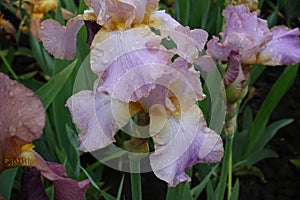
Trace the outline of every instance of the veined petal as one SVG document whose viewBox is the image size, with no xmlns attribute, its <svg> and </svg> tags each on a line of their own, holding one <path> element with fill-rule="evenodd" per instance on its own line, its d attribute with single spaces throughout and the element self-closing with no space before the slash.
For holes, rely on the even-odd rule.
<svg viewBox="0 0 300 200">
<path fill-rule="evenodd" d="M 103 148 L 115 141 L 113 137 L 117 130 L 117 127 L 114 120 L 112 112 L 111 103 L 111 98 L 104 94 L 98 92 L 97 91 L 95 95 L 92 91 L 85 90 L 78 93 L 69 98 L 66 105 L 69 109 L 71 113 L 73 121 L 76 125 L 83 133 L 79 138 L 81 144 L 80 145 L 79 149 L 86 152 L 90 152 L 99 149 Z"/>
<path fill-rule="evenodd" d="M 272 34 L 267 25 L 267 21 L 262 19 L 258 18 L 256 12 L 250 12 L 248 7 L 245 5 L 234 6 L 230 5 L 223 11 L 223 16 L 227 18 L 227 23 L 225 29 L 223 33 L 221 33 L 222 38 L 221 45 L 215 37 L 208 44 L 208 52 L 213 58 L 219 59 L 223 61 L 227 61 L 230 51 L 235 51 L 241 53 L 243 63 L 252 64 L 256 62 L 257 56 L 260 51 L 272 38 Z"/>
<path fill-rule="evenodd" d="M 153 33 L 149 26 L 142 25 L 125 31 L 116 31 L 108 32 L 105 30 L 101 30 L 96 34 L 93 42 L 91 48 L 91 68 L 100 78 L 104 72 L 110 65 L 110 64 L 123 56 L 124 56 L 126 60 L 126 56 L 123 55 L 129 54 L 134 51 L 138 52 L 140 50 L 149 50 L 149 54 L 151 54 L 149 47 L 153 46 L 150 44 L 155 44 L 154 48 L 160 48 L 161 38 Z M 144 56 L 133 63 L 143 64 L 143 60 L 148 58 Z M 122 69 L 127 67 L 122 65 Z M 159 55 L 154 54 L 153 58 L 154 57 Z M 155 60 L 160 60 L 160 57 Z M 164 59 L 162 63 L 165 63 Z M 118 69 L 120 68 L 118 65 Z"/>
<path fill-rule="evenodd" d="M 215 59 L 217 59 L 223 61 L 227 61 L 228 57 L 230 53 L 231 49 L 224 45 L 225 44 L 218 43 L 219 39 L 216 37 L 214 35 L 212 39 L 208 41 L 207 46 L 207 53 Z"/>
<path fill-rule="evenodd" d="M 193 63 L 197 61 L 200 57 L 199 58 L 199 54 L 203 49 L 207 41 L 208 35 L 206 31 L 199 29 L 192 30 L 188 27 L 179 26 L 174 29 L 160 29 L 161 35 L 161 36 L 166 38 L 168 40 L 174 40 L 172 41 L 176 44 L 176 48 L 170 49 L 174 54 L 177 54 L 188 61 L 189 63 Z"/>
<path fill-rule="evenodd" d="M 0 111 L 1 109 L 0 121 L 0 172 L 6 168 L 13 167 L 16 166 L 9 166 L 10 161 L 14 159 L 19 156 L 22 151 L 22 146 L 26 144 L 30 143 L 34 140 L 39 138 L 42 134 L 45 123 L 45 112 L 42 104 L 40 100 L 33 92 L 17 82 L 12 80 L 7 76 L 1 73 L 0 74 Z"/>
<path fill-rule="evenodd" d="M 90 1 L 86 1 L 87 4 L 94 9 L 95 13 L 97 16 L 97 24 L 104 26 L 107 30 L 125 29 L 133 27 L 135 25 L 142 24 L 146 19 L 146 24 L 150 15 L 150 14 L 156 10 L 158 6 L 158 0 L 142 0 L 144 1 L 136 0 L 106 0 L 102 1 L 96 0 L 92 0 Z"/>
<path fill-rule="evenodd" d="M 120 100 L 128 103 L 131 101 L 135 101 L 143 96 L 147 96 L 152 87 L 151 84 L 162 75 L 164 68 L 170 64 L 173 53 L 165 50 L 160 44 L 161 38 L 153 33 L 148 26 L 142 26 L 124 31 L 107 32 L 102 30 L 99 31 L 94 40 L 91 49 L 91 68 L 103 81 L 100 90 L 105 92 Z"/>
<path fill-rule="evenodd" d="M 223 12 L 223 16 L 227 18 L 228 21 L 222 37 L 224 42 L 228 36 L 234 32 L 243 33 L 250 36 L 253 40 L 254 45 L 262 47 L 264 45 L 269 41 L 272 39 L 272 34 L 268 27 L 267 22 L 266 20 L 261 19 L 257 17 L 257 12 L 250 12 L 248 7 L 246 6 L 248 5 L 241 4 L 243 5 L 234 6 L 230 5 L 226 7 L 226 8 Z"/>
<path fill-rule="evenodd" d="M 172 16 L 166 13 L 165 12 L 164 10 L 160 10 L 151 14 L 150 21 L 150 25 L 158 29 L 174 29 L 179 26 L 183 26 L 180 23 L 173 18 L 172 17 Z"/>
<path fill-rule="evenodd" d="M 260 63 L 266 65 L 290 65 L 298 63 L 300 60 L 300 49 L 299 28 L 296 28 L 291 30 L 284 26 L 276 26 L 271 29 L 271 30 L 273 34 L 273 38 L 260 53 L 258 57 L 258 63 Z"/>
<path fill-rule="evenodd" d="M 62 26 L 57 22 L 54 20 L 50 19 L 46 20 L 41 23 L 41 29 L 39 34 L 40 38 L 41 39 L 46 50 L 55 57 L 61 59 L 66 59 L 70 60 L 74 58 L 76 54 L 76 49 L 77 35 L 79 31 L 84 24 L 84 23 L 80 16 L 78 16 L 68 21 L 66 26 Z"/>
<path fill-rule="evenodd" d="M 209 163 L 210 162 L 216 162 L 220 161 L 223 155 L 223 147 L 221 137 L 210 129 L 206 127 L 206 123 L 200 110 L 195 104 L 187 112 L 183 112 L 180 120 L 172 116 L 170 116 L 162 130 L 157 134 L 153 136 L 153 138 L 155 145 L 155 152 L 150 155 L 150 162 L 155 175 L 159 178 L 167 182 L 171 186 L 176 186 L 178 183 L 191 180 L 185 173 L 185 169 L 191 167 L 195 164 L 201 162 Z"/>
<path fill-rule="evenodd" d="M 224 81 L 225 87 L 232 83 L 233 82 L 237 79 L 238 75 L 240 75 L 244 76 L 239 78 L 244 81 L 245 79 L 241 65 L 241 54 L 238 52 L 236 52 L 232 51 L 229 56 L 227 69 L 223 79 L 224 79 Z"/>
</svg>

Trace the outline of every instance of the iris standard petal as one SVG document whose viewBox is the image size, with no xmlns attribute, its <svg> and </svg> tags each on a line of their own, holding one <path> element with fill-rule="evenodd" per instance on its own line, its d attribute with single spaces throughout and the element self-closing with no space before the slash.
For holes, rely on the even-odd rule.
<svg viewBox="0 0 300 200">
<path fill-rule="evenodd" d="M 291 29 L 286 28 L 288 27 L 282 26 L 276 26 L 271 29 L 271 30 L 273 34 L 273 38 L 260 53 L 258 57 L 258 63 L 260 63 L 266 65 L 290 65 L 298 63 L 300 60 L 300 49 L 299 28 Z"/>
<path fill-rule="evenodd" d="M 83 134 L 79 135 L 80 145 L 79 149 L 86 152 L 90 152 L 98 149 L 103 148 L 115 141 L 113 137 L 116 131 L 117 131 L 117 127 L 113 118 L 112 110 L 111 105 L 111 98 L 104 94 L 98 92 L 94 93 L 95 92 L 85 90 L 78 93 L 69 98 L 66 105 L 69 109 L 71 113 L 73 121 Z"/>
<path fill-rule="evenodd" d="M 76 54 L 76 49 L 77 35 L 79 31 L 84 24 L 84 23 L 80 16 L 78 16 L 68 21 L 66 26 L 62 26 L 57 22 L 54 20 L 50 19 L 46 20 L 41 23 L 41 29 L 39 33 L 40 39 L 41 39 L 46 50 L 55 57 L 61 59 L 65 59 L 69 60 L 74 59 L 74 58 Z"/>
<path fill-rule="evenodd" d="M 246 6 L 248 5 L 241 4 L 243 5 L 234 6 L 230 5 L 226 7 L 226 8 L 223 12 L 223 16 L 227 18 L 228 21 L 222 37 L 223 37 L 223 41 L 225 41 L 227 36 L 235 32 L 243 33 L 247 35 L 252 38 L 254 46 L 255 45 L 262 46 L 272 39 L 272 34 L 268 27 L 267 21 L 259 18 L 257 16 L 257 12 L 250 12 L 248 7 Z"/>
<path fill-rule="evenodd" d="M 258 18 L 256 12 L 250 12 L 248 7 L 245 5 L 234 6 L 230 5 L 223 11 L 223 16 L 227 18 L 227 23 L 224 32 L 220 34 L 222 38 L 221 43 L 218 43 L 218 39 L 215 37 L 208 42 L 208 52 L 213 58 L 222 60 L 226 62 L 230 52 L 233 51 L 239 52 L 241 54 L 243 63 L 252 64 L 256 62 L 257 56 L 260 51 L 272 38 L 272 34 L 267 25 L 267 21 L 262 19 Z"/>
<path fill-rule="evenodd" d="M 181 120 L 173 116 L 169 117 L 165 125 L 162 129 L 159 134 L 154 135 L 153 138 L 155 145 L 155 152 L 150 155 L 150 162 L 155 175 L 159 178 L 167 182 L 171 186 L 176 186 L 178 183 L 191 180 L 185 173 L 185 169 L 191 167 L 197 163 L 203 162 L 207 163 L 220 161 L 223 155 L 223 147 L 221 137 L 206 126 L 206 123 L 200 110 L 195 104 L 186 112 L 182 112 Z"/>
</svg>

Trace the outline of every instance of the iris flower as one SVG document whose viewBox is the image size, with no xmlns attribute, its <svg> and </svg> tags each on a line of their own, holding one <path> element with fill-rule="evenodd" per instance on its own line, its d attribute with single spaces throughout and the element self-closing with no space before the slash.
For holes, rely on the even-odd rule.
<svg viewBox="0 0 300 200">
<path fill-rule="evenodd" d="M 234 6 L 230 5 L 223 11 L 223 16 L 227 19 L 227 23 L 223 33 L 221 33 L 221 40 L 220 44 L 217 37 L 213 37 L 208 43 L 208 52 L 213 58 L 230 63 L 235 63 L 235 65 L 228 65 L 227 71 L 229 72 L 225 76 L 225 84 L 229 84 L 235 80 L 241 72 L 239 72 L 241 68 L 240 64 L 259 64 L 275 66 L 278 65 L 289 65 L 298 63 L 300 60 L 300 51 L 299 28 L 290 29 L 284 26 L 274 26 L 271 30 L 268 28 L 267 21 L 257 17 L 257 12 L 250 12 L 248 7 L 245 5 Z M 229 60 L 235 60 L 238 58 L 240 62 L 234 62 Z M 239 56 L 232 57 L 231 55 L 235 55 L 239 53 Z"/>
<path fill-rule="evenodd" d="M 145 113 L 150 119 L 143 122 L 149 126 L 146 133 L 129 133 L 134 137 L 151 137 L 154 142 L 155 151 L 150 154 L 150 164 L 157 177 L 165 181 L 172 187 L 182 182 L 191 180 L 185 173 L 185 169 L 191 167 L 197 163 L 208 163 L 220 161 L 223 155 L 223 144 L 220 136 L 212 130 L 207 127 L 204 117 L 196 102 L 204 99 L 199 72 L 194 70 L 193 65 L 197 64 L 208 70 L 215 64 L 206 56 L 200 56 L 208 37 L 207 33 L 201 29 L 192 30 L 188 27 L 184 27 L 163 11 L 156 11 L 158 4 L 158 0 L 139 1 L 135 0 L 91 0 L 86 2 L 90 10 L 68 22 L 65 28 L 53 20 L 45 20 L 42 24 L 42 30 L 40 36 L 46 49 L 56 57 L 64 59 L 72 59 L 76 51 L 76 34 L 84 24 L 82 20 L 93 19 L 96 23 L 88 25 L 88 29 L 94 28 L 88 33 L 92 35 L 90 63 L 92 70 L 98 77 L 93 91 L 87 90 L 82 91 L 70 97 L 66 104 L 71 113 L 73 121 L 82 133 L 79 138 L 81 150 L 87 152 L 102 149 L 115 142 L 114 134 L 130 122 L 131 118 L 138 113 Z M 163 46 L 163 40 L 172 43 L 173 47 Z"/>
<path fill-rule="evenodd" d="M 34 146 L 32 143 L 33 140 L 39 139 L 43 131 L 45 120 L 45 112 L 42 104 L 38 97 L 33 92 L 17 82 L 12 80 L 7 76 L 1 73 L 0 74 L 0 101 L 1 99 L 0 110 L 1 114 L 0 119 L 0 173 L 4 170 L 10 168 L 21 166 L 30 167 L 26 170 L 33 170 L 34 168 L 40 172 L 44 177 L 53 182 L 54 188 L 55 199 L 83 199 L 85 192 L 89 186 L 89 179 L 80 182 L 67 178 L 66 177 L 66 172 L 63 166 L 57 163 L 47 162 L 37 153 L 33 150 Z M 39 185 L 30 185 L 30 191 L 34 193 L 36 190 L 40 190 Z M 45 193 L 43 193 L 38 196 L 32 196 L 33 199 L 46 199 Z M 32 177 L 27 180 L 33 179 Z M 36 180 L 40 180 L 37 177 Z"/>
</svg>

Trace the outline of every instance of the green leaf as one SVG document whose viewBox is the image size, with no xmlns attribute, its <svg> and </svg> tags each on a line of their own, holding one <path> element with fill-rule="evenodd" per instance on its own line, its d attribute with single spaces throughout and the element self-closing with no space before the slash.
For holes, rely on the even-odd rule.
<svg viewBox="0 0 300 200">
<path fill-rule="evenodd" d="M 238 200 L 239 192 L 239 179 L 237 179 L 233 188 L 233 189 L 230 200 Z"/>
<path fill-rule="evenodd" d="M 216 166 L 211 169 L 211 170 L 201 182 L 201 183 L 196 186 L 193 188 L 192 188 L 191 192 L 193 199 L 198 199 L 198 198 L 203 190 L 206 186 L 210 179 L 212 174 L 214 173 L 216 169 L 219 165 L 217 164 Z"/>
<path fill-rule="evenodd" d="M 45 73 L 51 76 L 53 73 L 53 61 L 51 57 L 50 56 L 36 39 L 31 35 L 29 37 L 31 49 L 32 50 L 32 54 L 43 71 Z"/>
<path fill-rule="evenodd" d="M 209 181 L 206 187 L 207 196 L 207 200 L 213 200 L 214 198 L 214 194 L 213 187 L 211 181 Z"/>
<path fill-rule="evenodd" d="M 52 78 L 52 79 L 41 87 L 36 93 L 40 98 L 45 108 L 46 109 L 47 109 L 55 98 L 56 96 L 63 87 L 71 74 L 76 66 L 77 60 L 75 60 L 68 66 L 63 70 Z"/>
<path fill-rule="evenodd" d="M 123 187 L 125 176 L 125 174 L 123 174 L 120 184 L 117 196 L 117 198 L 115 199 L 120 200 L 121 200 L 121 198 Z"/>
<path fill-rule="evenodd" d="M 291 159 L 290 161 L 293 165 L 299 169 L 300 169 L 300 159 Z"/>
<path fill-rule="evenodd" d="M 176 15 L 177 20 L 183 25 L 186 26 L 189 24 L 190 6 L 190 0 L 173 0 L 175 1 Z"/>
<path fill-rule="evenodd" d="M 293 119 L 283 119 L 278 121 L 277 121 L 273 123 L 269 126 L 266 129 L 259 137 L 255 143 L 253 149 L 250 149 L 250 151 L 255 150 L 255 151 L 263 149 L 266 144 L 273 138 L 278 131 L 280 129 L 283 127 L 288 125 L 294 121 Z"/>
<path fill-rule="evenodd" d="M 250 167 L 241 171 L 235 173 L 235 175 L 239 176 L 242 175 L 253 175 L 258 177 L 262 182 L 266 182 L 265 179 L 265 177 L 263 173 L 259 168 L 253 166 L 251 167 Z"/>
<path fill-rule="evenodd" d="M 116 198 L 102 190 L 101 190 L 97 184 L 92 178 L 89 174 L 85 169 L 81 167 L 81 169 L 90 180 L 91 181 L 91 185 L 98 191 L 100 192 L 103 197 L 107 200 L 116 200 Z"/>
<path fill-rule="evenodd" d="M 191 200 L 193 199 L 192 196 L 190 189 L 190 187 L 189 183 L 184 182 L 179 184 L 175 187 L 174 188 L 170 187 L 168 188 L 167 193 L 166 200 L 180 200 L 184 199 L 187 200 Z"/>
<path fill-rule="evenodd" d="M 264 71 L 266 68 L 265 66 L 261 65 L 253 65 L 251 71 L 251 79 L 249 84 L 249 88 L 252 87 L 252 86 Z"/>
<path fill-rule="evenodd" d="M 270 116 L 272 112 L 286 93 L 291 86 L 295 80 L 299 66 L 299 64 L 296 65 L 287 67 L 284 71 L 282 75 L 280 77 L 275 83 L 264 101 L 257 114 L 254 122 L 252 127 L 250 131 L 249 145 L 248 148 L 247 153 L 250 153 L 258 139 L 263 132 L 266 126 Z"/>
<path fill-rule="evenodd" d="M 228 175 L 229 167 L 228 165 L 230 157 L 230 153 L 232 150 L 233 142 L 233 138 L 232 136 L 228 136 L 226 137 L 225 150 L 222 165 L 221 175 L 220 180 L 217 187 L 218 188 L 216 192 L 216 197 L 215 199 L 219 200 L 223 200 L 226 188 Z"/>
<path fill-rule="evenodd" d="M 1 184 L 0 190 L 0 194 L 6 199 L 10 199 L 11 193 L 14 183 L 15 178 L 18 170 L 18 168 L 12 168 L 4 171 L 0 174 L 0 186 Z"/>
<path fill-rule="evenodd" d="M 264 159 L 274 157 L 272 158 L 277 157 L 279 156 L 272 150 L 268 149 L 263 149 L 258 151 L 257 151 L 250 154 L 247 159 L 247 165 L 250 166 Z"/>
</svg>

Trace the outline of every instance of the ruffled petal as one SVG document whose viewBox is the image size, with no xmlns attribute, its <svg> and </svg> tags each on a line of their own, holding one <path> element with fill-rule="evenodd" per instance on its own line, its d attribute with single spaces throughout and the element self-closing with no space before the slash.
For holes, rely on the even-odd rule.
<svg viewBox="0 0 300 200">
<path fill-rule="evenodd" d="M 300 60 L 300 49 L 299 28 L 296 28 L 291 30 L 284 26 L 276 26 L 271 29 L 271 30 L 273 34 L 273 38 L 260 53 L 258 57 L 258 63 L 260 63 L 266 65 L 290 65 L 298 63 Z"/>
<path fill-rule="evenodd" d="M 250 12 L 248 7 L 245 5 L 234 6 L 230 5 L 223 11 L 223 16 L 227 18 L 227 23 L 224 32 L 221 34 L 222 38 L 221 45 L 215 37 L 208 43 L 208 52 L 213 58 L 222 60 L 223 61 L 227 61 L 228 56 L 231 51 L 235 51 L 241 53 L 243 63 L 253 64 L 257 61 L 257 56 L 260 51 L 272 38 L 272 34 L 267 25 L 267 21 L 262 19 L 258 18 L 256 12 Z"/>
<path fill-rule="evenodd" d="M 6 168 L 15 167 L 12 163 L 13 160 L 21 154 L 23 145 L 31 143 L 34 140 L 40 138 L 45 124 L 45 111 L 42 104 L 40 100 L 33 92 L 17 82 L 12 80 L 7 76 L 1 73 L 0 74 L 0 111 L 1 109 L 0 121 L 0 172 Z"/>
<path fill-rule="evenodd" d="M 107 146 L 115 141 L 113 137 L 117 130 L 117 126 L 116 126 L 112 112 L 111 103 L 111 98 L 104 94 L 98 92 L 95 94 L 91 91 L 84 90 L 78 93 L 69 98 L 66 105 L 69 109 L 71 113 L 73 121 L 83 134 L 79 136 L 80 144 L 79 149 L 86 152 L 89 152 L 106 147 Z"/>
<path fill-rule="evenodd" d="M 248 7 L 246 6 L 248 5 L 241 4 L 243 5 L 235 6 L 230 5 L 226 7 L 226 8 L 223 12 L 223 16 L 227 18 L 228 21 L 222 37 L 223 37 L 223 41 L 230 35 L 235 32 L 242 33 L 249 36 L 253 41 L 253 45 L 254 47 L 258 46 L 262 47 L 264 45 L 269 41 L 272 39 L 272 34 L 268 27 L 267 21 L 259 18 L 257 16 L 257 12 L 250 12 Z M 253 48 L 252 45 L 251 47 L 247 47 L 249 48 Z"/>
<path fill-rule="evenodd" d="M 0 123 L 1 127 L 0 132 L 0 141 L 5 144 L 9 138 L 14 137 L 27 143 L 30 143 L 34 140 L 39 138 L 42 134 L 45 123 L 45 112 L 42 104 L 39 98 L 33 92 L 17 82 L 13 80 L 9 79 L 9 77 L 1 73 L 0 74 L 0 102 L 1 100 L 0 108 L 1 112 L 0 119 Z"/>
<path fill-rule="evenodd" d="M 208 36 L 207 32 L 203 30 L 199 29 L 192 30 L 188 27 L 179 26 L 174 29 L 160 29 L 161 36 L 167 39 L 167 40 L 171 40 L 176 44 L 176 48 L 170 49 L 174 54 L 177 54 L 188 61 L 189 63 L 193 63 L 200 59 L 199 53 L 202 51 L 206 43 Z"/>
<path fill-rule="evenodd" d="M 212 57 L 215 59 L 217 59 L 223 61 L 227 61 L 228 57 L 230 53 L 231 49 L 224 45 L 225 44 L 218 43 L 219 39 L 216 37 L 214 35 L 212 39 L 208 41 L 207 46 L 207 53 Z"/>
<path fill-rule="evenodd" d="M 66 26 L 62 26 L 57 22 L 54 20 L 50 19 L 46 20 L 41 23 L 41 29 L 39 34 L 40 38 L 41 39 L 46 50 L 55 57 L 61 59 L 66 59 L 70 60 L 75 58 L 76 53 L 76 49 L 77 35 L 79 31 L 84 24 L 83 19 L 82 21 L 81 16 L 78 16 L 68 21 L 68 22 Z"/>
<path fill-rule="evenodd" d="M 239 78 L 244 81 L 245 79 L 241 65 L 241 54 L 238 52 L 236 52 L 232 51 L 229 56 L 228 65 L 226 71 L 226 72 L 223 78 L 225 86 L 225 87 L 227 86 L 236 80 L 239 75 L 243 75 L 244 76 Z"/>
<path fill-rule="evenodd" d="M 151 22 L 150 25 L 158 29 L 173 29 L 173 31 L 176 27 L 183 26 L 170 15 L 166 13 L 165 12 L 164 10 L 160 10 L 151 14 L 150 21 Z"/>
<path fill-rule="evenodd" d="M 160 44 L 161 38 L 153 33 L 148 26 L 142 26 L 120 32 L 119 31 L 111 32 L 99 31 L 95 38 L 91 48 L 91 68 L 103 81 L 100 90 L 109 94 L 113 97 L 125 102 L 135 101 L 143 96 L 147 96 L 153 86 L 151 86 L 162 74 L 164 68 L 170 64 L 173 53 L 165 50 Z"/>
<path fill-rule="evenodd" d="M 195 164 L 201 162 L 209 163 L 214 162 L 219 162 L 223 155 L 223 145 L 220 136 L 210 129 L 206 127 L 206 123 L 200 110 L 195 104 L 186 112 L 182 112 L 181 119 L 179 119 L 173 116 L 170 116 L 162 130 L 157 134 L 153 136 L 153 138 L 155 145 L 155 152 L 150 155 L 150 162 L 155 175 L 159 178 L 167 182 L 171 186 L 176 186 L 178 183 L 191 180 L 185 173 L 185 169 L 191 167 Z"/>
<path fill-rule="evenodd" d="M 150 14 L 156 10 L 158 6 L 158 0 L 147 0 L 142 1 L 136 0 L 112 0 L 114 1 L 106 0 L 102 1 L 96 0 L 92 0 L 90 1 L 86 1 L 87 4 L 94 9 L 95 13 L 97 16 L 97 24 L 104 26 L 107 30 L 125 29 L 133 27 L 135 25 L 142 24 L 145 20 L 148 21 Z"/>
</svg>

